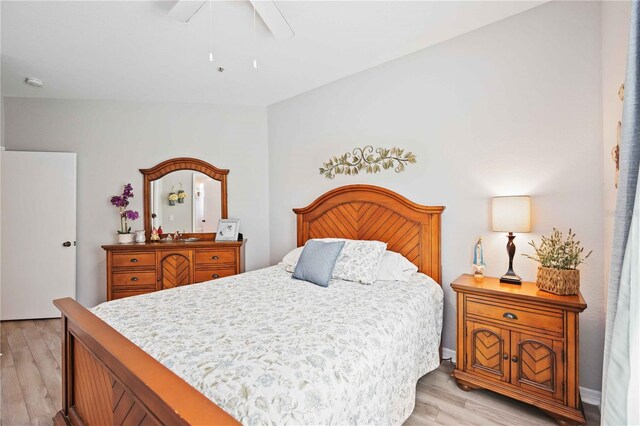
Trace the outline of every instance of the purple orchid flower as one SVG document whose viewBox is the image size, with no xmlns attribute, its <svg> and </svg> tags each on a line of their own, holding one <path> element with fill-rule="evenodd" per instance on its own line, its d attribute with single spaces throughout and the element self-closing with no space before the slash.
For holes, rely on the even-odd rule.
<svg viewBox="0 0 640 426">
<path fill-rule="evenodd" d="M 126 218 L 131 221 L 135 220 L 139 218 L 139 213 L 136 211 L 130 210 L 126 210 L 124 213 Z"/>
<path fill-rule="evenodd" d="M 134 197 L 132 185 L 129 182 L 128 184 L 124 186 L 124 190 L 122 196 L 126 198 L 125 199 Z"/>
</svg>

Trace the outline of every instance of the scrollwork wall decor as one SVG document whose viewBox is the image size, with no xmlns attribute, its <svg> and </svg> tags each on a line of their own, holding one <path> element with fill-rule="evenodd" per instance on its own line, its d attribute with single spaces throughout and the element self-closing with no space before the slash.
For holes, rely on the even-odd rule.
<svg viewBox="0 0 640 426">
<path fill-rule="evenodd" d="M 355 175 L 361 172 L 370 173 L 377 173 L 383 170 L 393 169 L 397 173 L 404 171 L 407 164 L 412 164 L 416 163 L 416 155 L 409 151 L 395 147 L 388 149 L 380 147 L 375 149 L 369 145 L 362 148 L 355 148 L 352 152 L 348 152 L 340 156 L 335 156 L 323 164 L 323 166 L 318 171 L 328 179 L 334 179 L 336 174 Z"/>
</svg>

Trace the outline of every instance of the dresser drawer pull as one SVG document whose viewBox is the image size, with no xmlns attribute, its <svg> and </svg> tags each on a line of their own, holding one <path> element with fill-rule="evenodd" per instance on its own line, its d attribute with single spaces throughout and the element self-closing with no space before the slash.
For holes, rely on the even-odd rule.
<svg viewBox="0 0 640 426">
<path fill-rule="evenodd" d="M 214 260 L 218 260 L 219 258 L 219 256 L 212 256 L 211 259 Z"/>
<path fill-rule="evenodd" d="M 504 360 L 507 360 L 509 358 L 508 354 L 504 353 L 502 357 L 503 357 Z"/>
<path fill-rule="evenodd" d="M 130 261 L 132 263 L 137 263 L 138 261 L 138 259 L 136 258 L 131 258 Z"/>
<path fill-rule="evenodd" d="M 213 273 L 212 278 L 218 278 L 221 276 L 218 274 L 214 274 Z"/>
<path fill-rule="evenodd" d="M 130 278 L 132 279 L 130 280 L 134 282 L 139 280 L 139 278 L 134 276 L 135 277 Z"/>
<path fill-rule="evenodd" d="M 514 314 L 509 312 L 505 312 L 503 315 L 503 317 L 511 320 L 516 320 L 519 318 Z"/>
<path fill-rule="evenodd" d="M 518 362 L 518 358 L 517 356 L 513 356 L 511 359 L 512 362 L 516 363 Z"/>
</svg>

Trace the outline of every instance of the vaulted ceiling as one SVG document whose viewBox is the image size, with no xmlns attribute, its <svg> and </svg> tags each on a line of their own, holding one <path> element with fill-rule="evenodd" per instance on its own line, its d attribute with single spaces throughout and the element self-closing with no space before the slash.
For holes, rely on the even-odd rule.
<svg viewBox="0 0 640 426">
<path fill-rule="evenodd" d="M 168 13 L 176 1 L 1 1 L 2 92 L 4 96 L 175 102 L 197 102 L 223 104 L 268 105 L 457 36 L 539 5 L 542 1 L 287 1 L 277 1 L 277 6 L 295 33 L 294 37 L 278 41 L 258 19 L 256 44 L 253 38 L 253 9 L 249 1 L 213 1 L 212 6 L 213 27 L 209 26 L 209 4 L 205 5 L 187 24 L 170 18 Z M 45 80 L 44 88 L 35 88 L 23 83 L 26 76 Z M 212 30 L 214 62 L 209 62 L 209 42 Z M 254 54 L 258 61 L 258 70 L 252 68 Z"/>
</svg>

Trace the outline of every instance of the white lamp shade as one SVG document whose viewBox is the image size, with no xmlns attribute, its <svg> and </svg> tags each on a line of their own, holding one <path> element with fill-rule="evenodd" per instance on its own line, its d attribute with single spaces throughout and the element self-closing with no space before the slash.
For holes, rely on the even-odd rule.
<svg viewBox="0 0 640 426">
<path fill-rule="evenodd" d="M 492 227 L 493 231 L 502 232 L 530 232 L 531 227 L 530 206 L 531 204 L 529 196 L 505 196 L 503 197 L 494 197 L 492 200 Z"/>
</svg>

